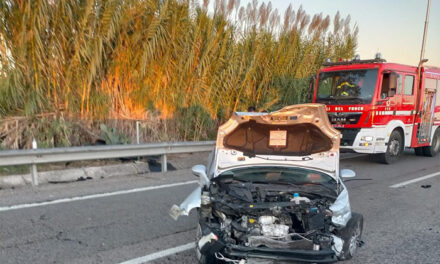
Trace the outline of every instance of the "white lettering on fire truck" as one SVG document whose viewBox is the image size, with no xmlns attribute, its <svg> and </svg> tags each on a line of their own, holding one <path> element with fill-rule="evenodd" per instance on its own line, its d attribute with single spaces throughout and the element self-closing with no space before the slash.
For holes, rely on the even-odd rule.
<svg viewBox="0 0 440 264">
<path fill-rule="evenodd" d="M 393 111 L 376 111 L 376 115 L 379 115 L 377 116 L 382 115 L 393 115 Z"/>
<path fill-rule="evenodd" d="M 364 107 L 349 107 L 349 111 L 363 111 L 364 109 Z"/>
</svg>

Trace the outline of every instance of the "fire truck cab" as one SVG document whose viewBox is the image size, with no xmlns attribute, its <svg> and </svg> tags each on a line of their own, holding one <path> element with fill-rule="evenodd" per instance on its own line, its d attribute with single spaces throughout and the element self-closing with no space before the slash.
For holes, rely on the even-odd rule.
<svg viewBox="0 0 440 264">
<path fill-rule="evenodd" d="M 341 151 L 377 154 L 382 162 L 389 164 L 397 160 L 405 148 L 414 148 L 416 155 L 434 156 L 440 152 L 440 69 L 432 67 L 423 67 L 422 64 L 418 67 L 386 62 L 384 59 L 377 58 L 373 60 L 355 60 L 331 63 L 329 62 L 319 71 L 313 92 L 313 102 L 325 104 L 330 121 L 334 127 L 342 132 Z"/>
</svg>

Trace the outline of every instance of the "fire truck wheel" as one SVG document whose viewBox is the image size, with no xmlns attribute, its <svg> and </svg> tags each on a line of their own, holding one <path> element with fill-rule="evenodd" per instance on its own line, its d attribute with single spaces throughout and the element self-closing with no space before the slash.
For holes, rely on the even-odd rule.
<svg viewBox="0 0 440 264">
<path fill-rule="evenodd" d="M 404 142 L 402 134 L 397 130 L 394 130 L 391 134 L 390 136 L 386 153 L 379 154 L 380 161 L 385 164 L 390 164 L 398 160 L 404 149 Z"/>
<path fill-rule="evenodd" d="M 433 139 L 431 143 L 431 146 L 423 147 L 423 153 L 425 156 L 432 157 L 436 156 L 440 151 L 440 129 L 438 128 L 437 128 L 433 137 Z"/>
</svg>

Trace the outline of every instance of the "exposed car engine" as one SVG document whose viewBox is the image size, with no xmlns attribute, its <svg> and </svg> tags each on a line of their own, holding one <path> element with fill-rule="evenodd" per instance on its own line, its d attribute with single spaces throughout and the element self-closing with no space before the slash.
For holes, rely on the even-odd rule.
<svg viewBox="0 0 440 264">
<path fill-rule="evenodd" d="M 202 194 L 201 220 L 202 226 L 213 231 L 225 244 L 255 248 L 262 247 L 285 249 L 289 248 L 309 250 L 319 250 L 324 248 L 331 249 L 334 237 L 330 234 L 334 228 L 331 223 L 332 212 L 328 208 L 334 201 L 333 196 L 324 192 L 322 196 L 298 190 L 298 188 L 291 187 L 287 184 L 259 184 L 247 182 L 232 182 L 216 181 L 210 186 L 210 190 Z"/>
</svg>

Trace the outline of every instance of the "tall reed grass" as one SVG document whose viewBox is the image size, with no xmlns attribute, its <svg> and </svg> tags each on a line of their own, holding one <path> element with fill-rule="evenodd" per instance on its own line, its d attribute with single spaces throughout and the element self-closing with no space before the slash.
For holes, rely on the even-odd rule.
<svg viewBox="0 0 440 264">
<path fill-rule="evenodd" d="M 350 24 L 350 17 L 342 18 L 338 12 L 333 18 L 322 14 L 308 15 L 301 6 L 297 11 L 290 7 L 282 13 L 270 4 L 255 0 L 244 6 L 237 0 L 196 1 L 192 0 L 69 0 L 61 1 L 39 0 L 32 1 L 6 0 L 0 2 L 0 118 L 25 115 L 31 123 L 36 120 L 45 121 L 37 116 L 46 113 L 54 113 L 58 120 L 81 120 L 84 124 L 109 120 L 142 120 L 157 130 L 155 139 L 199 140 L 213 137 L 218 124 L 224 121 L 233 111 L 244 110 L 252 104 L 259 110 L 271 110 L 285 105 L 303 102 L 306 97 L 309 76 L 317 72 L 325 58 L 349 58 L 354 55 L 358 29 Z M 69 129 L 54 129 L 55 134 L 69 133 Z M 29 126 L 31 135 L 38 132 L 37 126 Z"/>
</svg>

